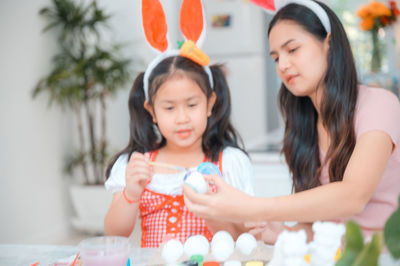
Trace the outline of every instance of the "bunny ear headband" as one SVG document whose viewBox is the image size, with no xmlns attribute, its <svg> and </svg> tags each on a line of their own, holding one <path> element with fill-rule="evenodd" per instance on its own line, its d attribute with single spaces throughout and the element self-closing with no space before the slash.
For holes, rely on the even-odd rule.
<svg viewBox="0 0 400 266">
<path fill-rule="evenodd" d="M 180 29 L 185 39 L 184 43 L 179 50 L 175 50 L 169 49 L 169 44 L 167 35 L 168 31 L 166 19 L 162 6 L 159 0 L 142 0 L 142 12 L 143 26 L 146 38 L 151 47 L 155 49 L 159 54 L 148 66 L 145 72 L 143 81 L 146 100 L 148 100 L 149 94 L 149 77 L 154 68 L 162 61 L 166 58 L 179 55 L 188 58 L 197 63 L 202 65 L 209 78 L 210 87 L 214 88 L 212 73 L 208 66 L 209 62 L 208 56 L 199 49 L 204 39 L 205 33 L 205 22 L 203 8 L 201 0 L 183 0 L 180 13 Z"/>
<path fill-rule="evenodd" d="M 326 12 L 317 2 L 310 0 L 251 0 L 252 2 L 266 10 L 268 12 L 274 13 L 278 11 L 285 6 L 289 4 L 293 3 L 307 7 L 315 13 L 321 22 L 325 29 L 327 33 L 331 32 L 331 27 L 329 18 Z"/>
</svg>

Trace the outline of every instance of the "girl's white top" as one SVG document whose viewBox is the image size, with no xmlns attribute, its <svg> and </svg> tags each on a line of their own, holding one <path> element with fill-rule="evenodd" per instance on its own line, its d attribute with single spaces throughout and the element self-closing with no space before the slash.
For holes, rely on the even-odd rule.
<svg viewBox="0 0 400 266">
<path fill-rule="evenodd" d="M 226 182 L 236 188 L 250 195 L 254 195 L 254 172 L 253 167 L 249 158 L 246 154 L 239 149 L 231 147 L 228 147 L 224 149 L 222 157 L 222 163 L 223 177 Z M 147 186 L 147 188 L 158 193 L 169 195 L 178 195 L 182 194 L 182 186 L 185 172 L 173 174 L 154 174 L 151 181 Z M 125 186 L 125 175 L 128 158 L 128 154 L 122 154 L 117 160 L 113 166 L 109 177 L 105 184 L 106 191 L 111 191 L 112 193 L 122 191 Z M 197 167 L 194 167 L 189 170 L 196 170 Z"/>
</svg>

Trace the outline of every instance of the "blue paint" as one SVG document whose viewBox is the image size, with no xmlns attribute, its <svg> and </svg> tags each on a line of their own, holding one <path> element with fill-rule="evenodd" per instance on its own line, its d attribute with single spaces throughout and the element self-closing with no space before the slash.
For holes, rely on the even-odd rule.
<svg viewBox="0 0 400 266">
<path fill-rule="evenodd" d="M 209 175 L 212 174 L 219 174 L 217 175 L 221 176 L 221 173 L 218 167 L 214 164 L 210 162 L 206 162 L 202 163 L 198 166 L 197 171 L 203 174 Z"/>
</svg>

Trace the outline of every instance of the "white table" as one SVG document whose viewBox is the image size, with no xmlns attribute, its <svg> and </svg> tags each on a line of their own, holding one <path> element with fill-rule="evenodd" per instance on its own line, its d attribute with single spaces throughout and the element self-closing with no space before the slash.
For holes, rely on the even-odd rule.
<svg viewBox="0 0 400 266">
<path fill-rule="evenodd" d="M 46 266 L 50 265 L 58 260 L 76 255 L 78 249 L 77 246 L 67 246 L 45 245 L 16 245 L 0 244 L 0 266 L 28 266 L 36 262 L 40 262 L 39 266 L 46 265 Z M 157 252 L 157 249 L 145 248 L 132 248 L 130 256 L 131 260 L 131 265 L 148 265 Z M 380 256 L 379 265 L 384 266 L 400 266 L 400 260 L 394 261 L 387 253 Z"/>
<path fill-rule="evenodd" d="M 0 244 L 0 266 L 28 266 L 39 261 L 41 263 L 37 266 L 48 266 L 61 259 L 67 258 L 76 255 L 78 250 L 78 246 L 34 245 L 8 245 Z M 144 248 L 132 248 L 130 256 L 131 260 L 131 265 L 146 265 L 156 253 L 156 249 Z"/>
</svg>

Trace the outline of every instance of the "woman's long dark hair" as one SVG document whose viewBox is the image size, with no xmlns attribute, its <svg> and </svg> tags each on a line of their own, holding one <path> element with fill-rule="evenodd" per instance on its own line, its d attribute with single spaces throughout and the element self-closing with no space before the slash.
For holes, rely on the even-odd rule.
<svg viewBox="0 0 400 266">
<path fill-rule="evenodd" d="M 331 26 L 331 35 L 327 70 L 323 81 L 325 85 L 321 100 L 320 113 L 323 125 L 327 130 L 330 140 L 330 145 L 324 161 L 321 165 L 317 128 L 318 114 L 310 98 L 294 96 L 282 83 L 279 95 L 280 107 L 285 123 L 285 132 L 282 151 L 293 177 L 293 185 L 295 192 L 303 191 L 320 185 L 319 177 L 324 163 L 329 162 L 329 177 L 331 182 L 342 181 L 345 170 L 355 145 L 354 116 L 358 93 L 358 83 L 356 70 L 350 45 L 343 27 L 336 15 L 324 3 L 316 2 L 327 12 Z M 292 3 L 282 8 L 274 17 L 269 25 L 268 34 L 277 22 L 284 20 L 289 20 L 297 23 L 321 42 L 327 38 L 327 32 L 318 17 L 307 7 Z"/>
<path fill-rule="evenodd" d="M 202 139 L 202 147 L 204 152 L 209 159 L 214 162 L 218 161 L 219 154 L 225 147 L 229 146 L 241 149 L 242 141 L 239 135 L 230 122 L 231 108 L 231 101 L 229 88 L 225 76 L 222 65 L 214 65 L 210 66 L 214 84 L 214 88 L 210 87 L 209 78 L 203 67 L 189 59 L 179 56 L 173 56 L 165 59 L 156 66 L 149 77 L 149 106 L 153 105 L 154 96 L 161 85 L 173 76 L 179 75 L 187 77 L 193 80 L 201 88 L 209 100 L 214 91 L 216 95 L 216 101 L 213 107 L 211 116 L 208 119 L 207 126 Z M 132 153 L 136 151 L 142 153 L 158 149 L 162 147 L 166 144 L 166 139 L 160 134 L 149 113 L 144 108 L 145 96 L 143 86 L 143 82 L 144 72 L 137 76 L 130 93 L 128 103 L 130 115 L 130 136 L 128 145 L 121 151 L 112 158 L 106 170 L 106 178 L 108 178 L 112 167 L 120 155 L 127 153 L 130 157 Z"/>
</svg>

